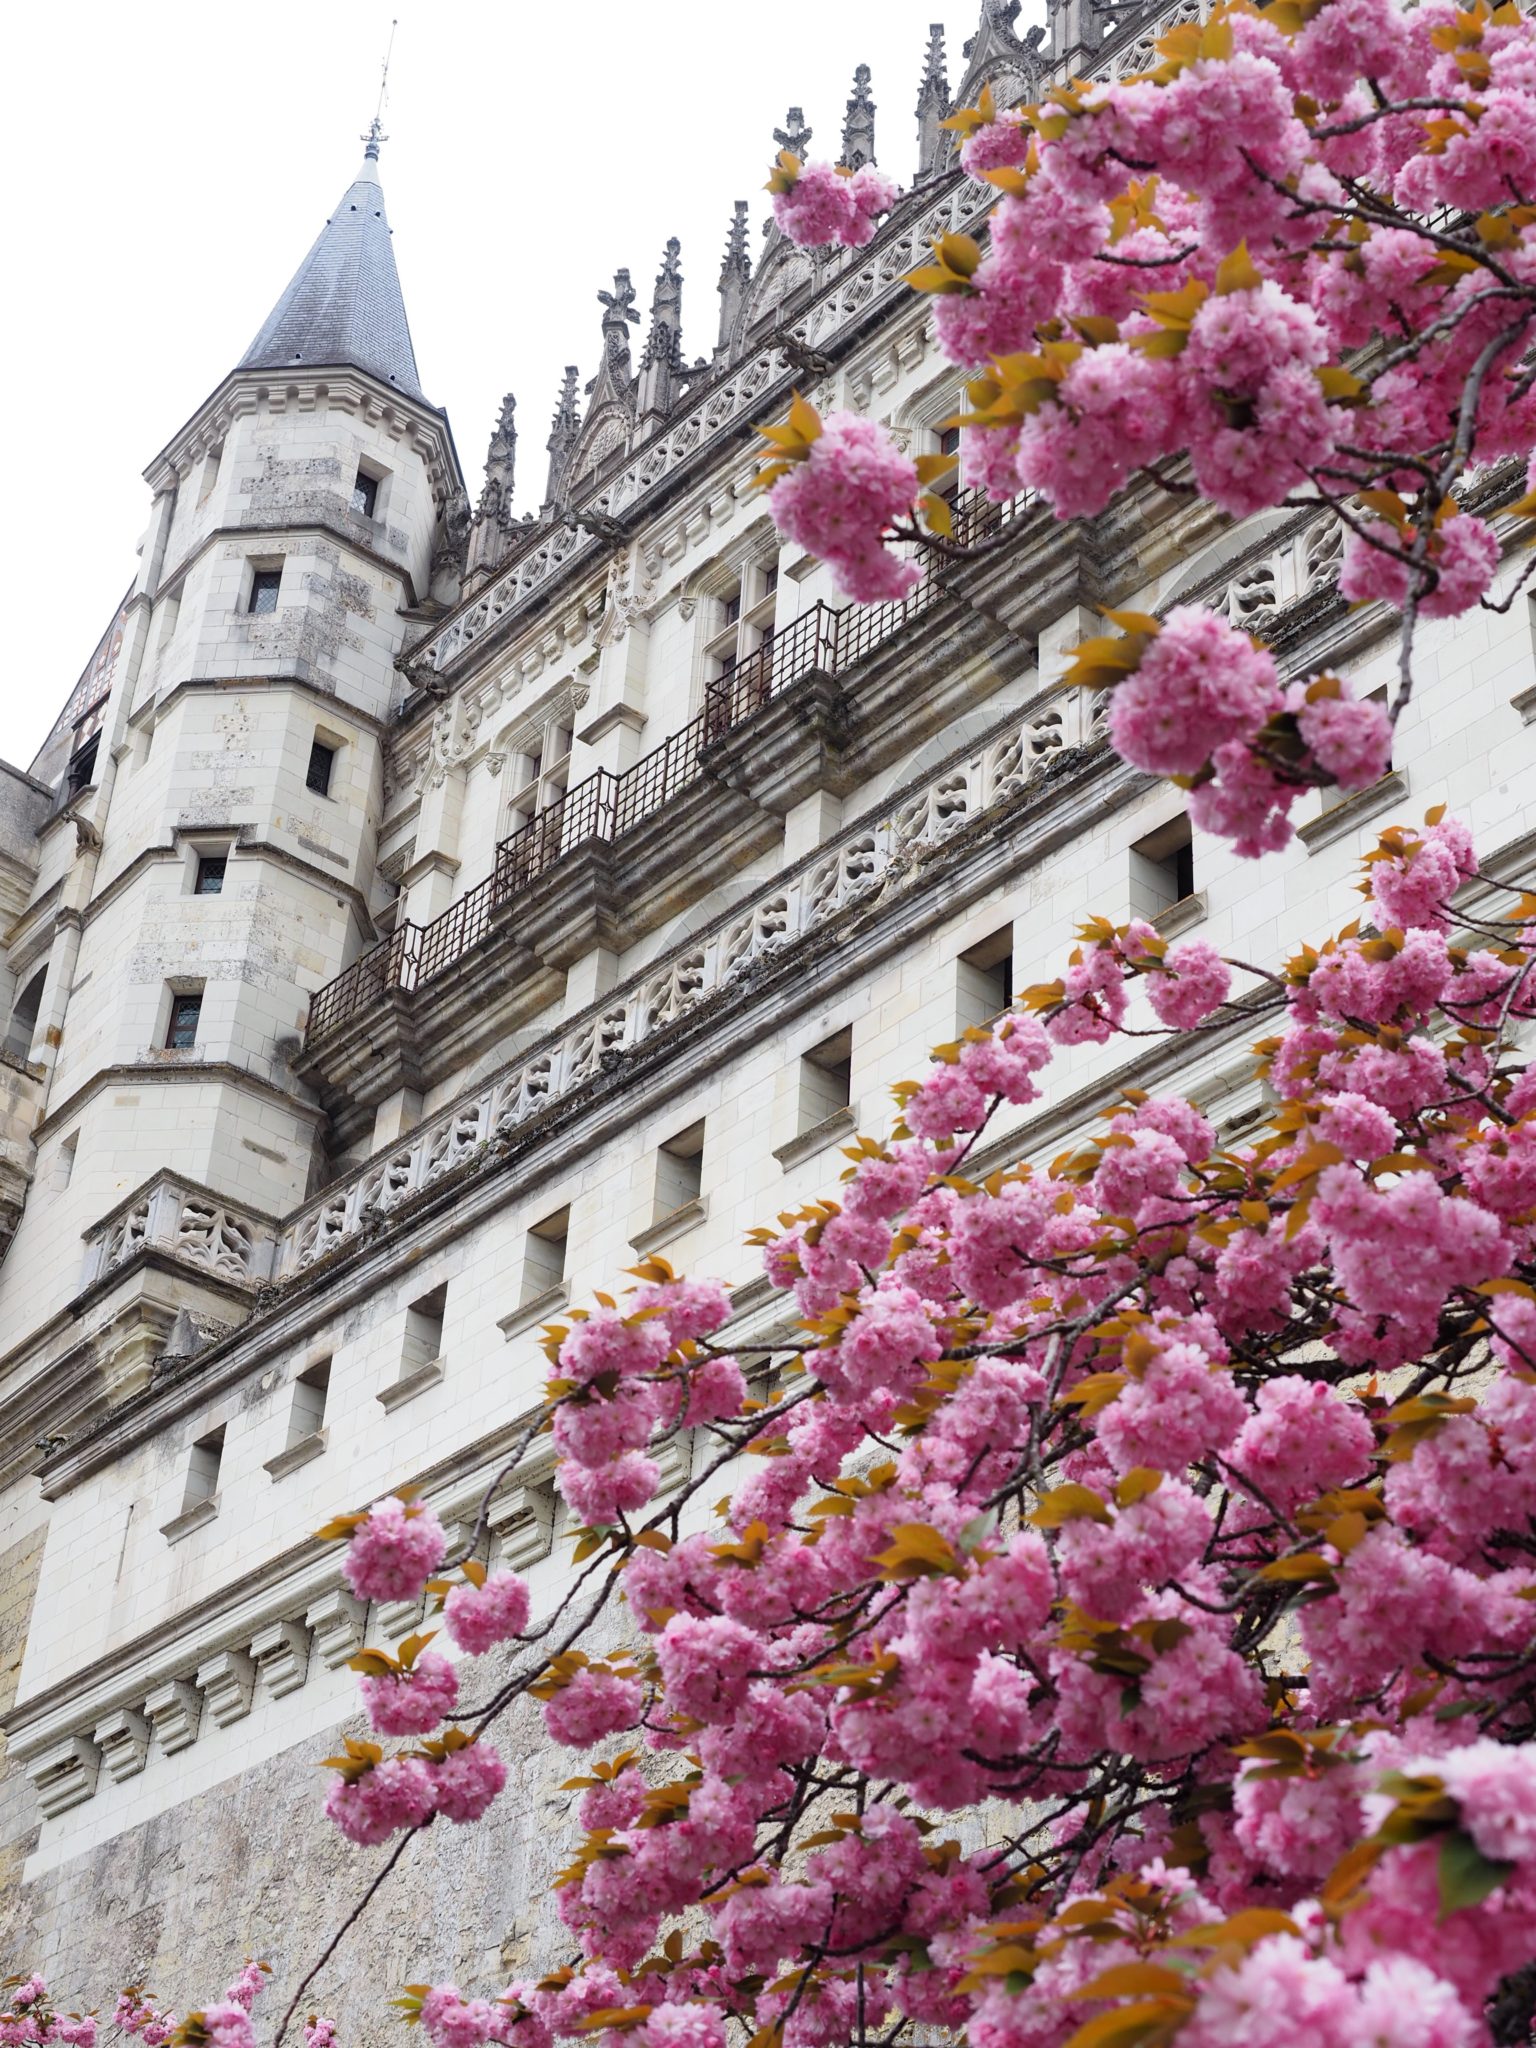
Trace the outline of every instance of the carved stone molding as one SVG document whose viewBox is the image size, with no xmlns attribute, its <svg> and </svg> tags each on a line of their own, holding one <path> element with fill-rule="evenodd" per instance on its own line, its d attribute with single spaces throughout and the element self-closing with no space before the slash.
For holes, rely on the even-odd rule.
<svg viewBox="0 0 1536 2048">
<path fill-rule="evenodd" d="M 172 1756 L 191 1746 L 197 1738 L 203 1703 L 198 1686 L 183 1680 L 172 1680 L 155 1687 L 145 1700 L 144 1714 L 153 1732 L 156 1747 L 163 1756 Z"/>
<path fill-rule="evenodd" d="M 150 1727 L 141 1715 L 123 1707 L 104 1717 L 94 1729 L 94 1740 L 110 1775 L 115 1782 L 123 1782 L 143 1771 L 146 1764 L 150 1738 Z"/>
<path fill-rule="evenodd" d="M 240 1650 L 224 1650 L 201 1664 L 196 1671 L 196 1682 L 211 1717 L 217 1726 L 226 1727 L 245 1717 L 251 1710 L 256 1670 L 249 1655 Z"/>
<path fill-rule="evenodd" d="M 366 1605 L 344 1589 L 337 1588 L 322 1595 L 307 1608 L 304 1619 L 312 1635 L 313 1648 L 327 1670 L 339 1669 L 362 1647 L 366 1623 Z"/>
</svg>

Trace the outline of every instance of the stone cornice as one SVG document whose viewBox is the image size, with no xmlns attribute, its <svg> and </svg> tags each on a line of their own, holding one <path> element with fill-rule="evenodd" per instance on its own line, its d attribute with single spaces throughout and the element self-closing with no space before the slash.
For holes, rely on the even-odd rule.
<svg viewBox="0 0 1536 2048">
<path fill-rule="evenodd" d="M 52 1107 L 33 1132 L 34 1142 L 41 1143 L 89 1101 L 109 1089 L 129 1083 L 167 1085 L 214 1081 L 236 1085 L 280 1106 L 297 1118 L 318 1128 L 324 1119 L 321 1109 L 250 1070 L 230 1061 L 167 1063 L 131 1062 L 111 1065 L 98 1069 L 57 1107 Z"/>
<path fill-rule="evenodd" d="M 272 842 L 255 839 L 250 823 L 211 821 L 191 828 L 173 827 L 172 844 L 147 846 L 103 885 L 81 913 L 82 925 L 88 926 L 115 902 L 148 867 L 178 863 L 182 844 L 229 835 L 238 854 L 258 857 L 299 875 L 349 904 L 365 945 L 373 943 L 378 936 L 364 895 L 352 884 Z"/>
<path fill-rule="evenodd" d="M 185 693 L 233 693 L 243 691 L 263 692 L 284 690 L 302 693 L 328 709 L 339 709 L 383 743 L 392 730 L 391 724 L 338 692 L 304 677 L 279 675 L 255 677 L 217 675 L 185 678 L 164 692 L 151 697 L 129 715 L 126 724 L 135 728 L 157 725 L 170 706 Z"/>
<path fill-rule="evenodd" d="M 426 454 L 435 486 L 444 500 L 453 488 L 464 488 L 464 480 L 447 414 L 353 366 L 305 366 L 302 372 L 238 369 L 229 373 L 142 472 L 154 492 L 175 488 L 196 460 L 221 442 L 235 418 L 253 414 L 276 398 L 274 410 L 315 409 L 322 397 L 355 412 L 370 409 Z"/>
<path fill-rule="evenodd" d="M 162 573 L 151 601 L 157 602 L 163 593 L 177 585 L 201 559 L 219 543 L 234 540 L 257 541 L 278 535 L 285 540 L 306 537 L 321 537 L 331 541 L 373 565 L 402 586 L 405 609 L 418 603 L 418 593 L 407 563 L 383 554 L 340 526 L 322 518 L 307 517 L 297 524 L 261 524 L 219 525 L 207 531 L 187 554 Z"/>
</svg>

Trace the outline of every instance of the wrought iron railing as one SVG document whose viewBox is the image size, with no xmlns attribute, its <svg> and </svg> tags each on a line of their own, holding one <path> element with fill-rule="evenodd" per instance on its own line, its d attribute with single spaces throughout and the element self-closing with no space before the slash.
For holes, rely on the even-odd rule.
<svg viewBox="0 0 1536 2048">
<path fill-rule="evenodd" d="M 498 846 L 493 873 L 426 926 L 407 922 L 313 996 L 305 1041 L 312 1045 L 360 1012 L 375 1009 L 392 989 L 408 994 L 441 976 L 490 934 L 498 910 L 580 845 L 617 840 L 671 803 L 707 771 L 707 750 L 727 733 L 762 711 L 793 684 L 816 671 L 834 677 L 851 670 L 947 595 L 943 565 L 930 559 L 921 581 L 901 601 L 837 610 L 819 601 L 783 630 L 707 685 L 705 707 L 690 723 L 620 775 L 601 768 L 564 793 Z M 961 492 L 954 504 L 955 541 L 969 547 L 988 540 L 1015 516 L 1020 504 L 993 505 L 976 493 Z"/>
</svg>

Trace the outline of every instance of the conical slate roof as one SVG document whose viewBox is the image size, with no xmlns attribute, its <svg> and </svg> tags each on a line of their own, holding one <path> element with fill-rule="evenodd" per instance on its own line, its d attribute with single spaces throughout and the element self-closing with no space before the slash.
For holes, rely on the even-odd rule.
<svg viewBox="0 0 1536 2048">
<path fill-rule="evenodd" d="M 348 365 L 361 368 L 424 403 L 393 252 L 378 169 L 379 136 L 370 136 L 361 169 L 238 365 L 242 369 L 274 369 L 302 365 Z"/>
</svg>

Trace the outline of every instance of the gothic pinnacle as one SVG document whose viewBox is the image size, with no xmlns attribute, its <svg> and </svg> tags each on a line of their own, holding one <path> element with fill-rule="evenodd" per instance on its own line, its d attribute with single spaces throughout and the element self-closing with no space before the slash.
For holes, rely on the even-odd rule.
<svg viewBox="0 0 1536 2048">
<path fill-rule="evenodd" d="M 846 115 L 843 129 L 841 162 L 851 170 L 857 170 L 875 162 L 875 106 L 870 93 L 871 71 L 868 65 L 860 64 L 856 69 L 852 94 L 846 103 Z"/>
<path fill-rule="evenodd" d="M 942 23 L 930 24 L 924 69 L 916 109 L 919 138 L 919 177 L 929 176 L 942 167 L 947 151 L 948 134 L 941 125 L 952 109 L 946 62 L 944 28 Z"/>
<path fill-rule="evenodd" d="M 808 154 L 813 132 L 805 123 L 803 109 L 793 105 L 787 112 L 785 128 L 773 130 L 773 138 L 782 150 L 788 151 L 804 162 Z"/>
</svg>

